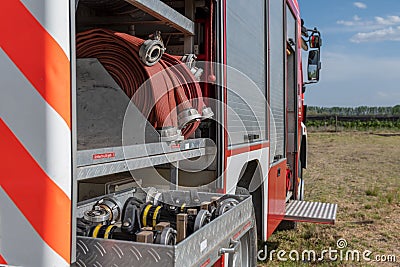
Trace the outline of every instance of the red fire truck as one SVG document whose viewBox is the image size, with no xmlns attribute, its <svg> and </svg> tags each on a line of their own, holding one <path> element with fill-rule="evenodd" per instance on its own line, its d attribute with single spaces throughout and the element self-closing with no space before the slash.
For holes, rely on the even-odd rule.
<svg viewBox="0 0 400 267">
<path fill-rule="evenodd" d="M 303 169 L 307 167 L 307 133 L 305 124 L 306 110 L 304 103 L 305 85 L 319 81 L 321 37 L 317 29 L 306 29 L 300 17 L 299 5 L 296 0 L 253 1 L 225 0 L 9 0 L 0 2 L 0 33 L 0 115 L 1 172 L 0 179 L 0 265 L 41 267 L 86 266 L 256 266 L 257 240 L 264 241 L 279 227 L 294 227 L 297 221 L 334 224 L 337 205 L 304 201 Z M 302 50 L 308 50 L 307 81 L 303 81 Z"/>
</svg>

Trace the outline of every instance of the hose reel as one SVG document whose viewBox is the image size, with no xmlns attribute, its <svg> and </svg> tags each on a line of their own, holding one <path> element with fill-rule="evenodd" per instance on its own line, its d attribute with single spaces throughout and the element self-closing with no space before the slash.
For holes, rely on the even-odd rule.
<svg viewBox="0 0 400 267">
<path fill-rule="evenodd" d="M 159 130 L 161 141 L 180 141 L 182 136 L 189 138 L 199 126 L 199 121 L 205 118 L 209 118 L 212 113 L 209 109 L 203 110 L 204 105 L 201 89 L 198 80 L 201 74 L 200 69 L 191 69 L 175 56 L 167 54 L 159 32 L 154 33 L 151 39 L 144 40 L 128 34 L 116 32 L 104 29 L 94 29 L 77 34 L 77 58 L 97 58 L 119 86 L 148 120 L 155 129 Z M 141 87 L 146 81 L 146 88 Z"/>
</svg>

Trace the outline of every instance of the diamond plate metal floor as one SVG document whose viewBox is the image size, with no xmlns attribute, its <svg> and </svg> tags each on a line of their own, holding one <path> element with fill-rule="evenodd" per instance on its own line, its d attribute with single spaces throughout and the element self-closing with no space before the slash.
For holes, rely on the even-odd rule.
<svg viewBox="0 0 400 267">
<path fill-rule="evenodd" d="M 337 205 L 338 204 L 334 204 L 317 202 L 299 201 L 295 200 L 289 202 L 286 207 L 286 213 L 284 217 L 284 220 L 298 221 L 303 222 L 323 223 L 326 224 L 334 224 L 336 219 Z"/>
</svg>

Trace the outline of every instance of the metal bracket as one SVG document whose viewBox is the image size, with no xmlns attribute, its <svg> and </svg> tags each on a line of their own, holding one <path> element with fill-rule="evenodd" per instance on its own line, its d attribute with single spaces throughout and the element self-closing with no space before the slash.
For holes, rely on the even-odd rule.
<svg viewBox="0 0 400 267">
<path fill-rule="evenodd" d="M 235 240 L 231 239 L 230 243 L 230 247 L 228 248 L 221 248 L 219 251 L 219 255 L 221 256 L 225 254 L 233 254 L 237 253 L 237 252 L 239 248 L 240 242 Z"/>
<path fill-rule="evenodd" d="M 192 190 L 190 190 L 190 195 L 191 199 L 193 202 L 194 203 L 199 203 L 200 201 L 199 194 L 198 196 L 198 191 L 194 189 Z"/>
<path fill-rule="evenodd" d="M 142 10 L 152 16 L 160 20 L 168 25 L 170 25 L 183 33 L 189 35 L 195 35 L 195 26 L 194 22 L 166 4 L 159 0 L 124 0 L 127 2 Z"/>
<path fill-rule="evenodd" d="M 179 186 L 179 163 L 178 161 L 170 164 L 170 189 L 173 190 L 178 190 Z"/>
</svg>

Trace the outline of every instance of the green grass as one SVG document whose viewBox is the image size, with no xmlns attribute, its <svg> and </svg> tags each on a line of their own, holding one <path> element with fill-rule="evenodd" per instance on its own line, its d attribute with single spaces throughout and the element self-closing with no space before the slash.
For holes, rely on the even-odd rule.
<svg viewBox="0 0 400 267">
<path fill-rule="evenodd" d="M 268 241 L 267 245 L 272 249 L 289 251 L 294 249 L 299 251 L 312 249 L 318 251 L 331 247 L 336 249 L 336 241 L 340 238 L 347 239 L 348 249 L 370 250 L 377 254 L 395 254 L 398 260 L 397 265 L 390 263 L 369 263 L 369 265 L 384 266 L 399 266 L 400 260 L 400 136 L 396 135 L 382 136 L 365 132 L 353 132 L 331 133 L 317 132 L 319 133 L 309 133 L 309 168 L 304 172 L 306 201 L 324 201 L 338 204 L 337 220 L 336 225 L 322 225 L 306 223 L 300 223 L 296 230 L 275 232 Z M 366 266 L 366 262 L 333 262 L 329 261 L 308 263 L 287 261 L 289 262 L 281 262 L 276 259 L 272 261 L 260 262 L 260 266 Z"/>
<path fill-rule="evenodd" d="M 385 120 L 382 121 L 374 119 L 367 121 L 353 120 L 355 121 L 338 121 L 337 124 L 334 118 L 326 120 L 320 119 L 322 120 L 307 120 L 307 127 L 316 130 L 316 129 L 321 130 L 332 130 L 336 129 L 340 131 L 351 130 L 357 130 L 361 131 L 372 130 L 390 130 L 395 131 L 393 130 L 400 131 L 400 120 L 395 121 Z"/>
<path fill-rule="evenodd" d="M 378 196 L 379 191 L 378 187 L 374 186 L 376 187 L 374 187 L 371 189 L 367 189 L 365 192 L 367 196 L 374 196 L 374 197 Z"/>
</svg>

